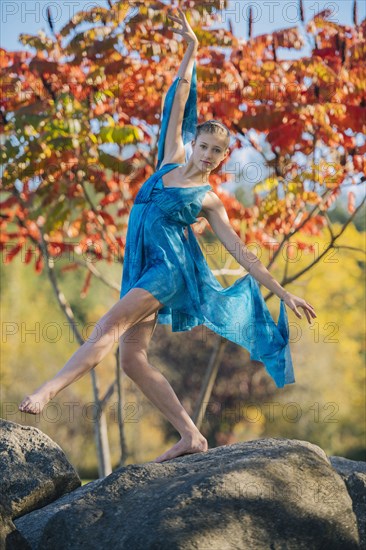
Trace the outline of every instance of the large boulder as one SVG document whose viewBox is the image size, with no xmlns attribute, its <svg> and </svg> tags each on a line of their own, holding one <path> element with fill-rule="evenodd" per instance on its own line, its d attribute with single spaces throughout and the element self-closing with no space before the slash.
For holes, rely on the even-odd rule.
<svg viewBox="0 0 366 550">
<path fill-rule="evenodd" d="M 43 507 L 14 520 L 16 527 L 35 550 L 68 550 L 112 548 L 131 550 L 167 549 L 204 550 L 284 548 L 297 550 L 329 548 L 333 550 L 360 549 L 356 518 L 345 482 L 333 467 L 322 449 L 306 441 L 271 438 L 213 448 L 204 453 L 188 455 L 160 463 L 150 463 L 129 465 L 118 469 L 103 479 L 88 484 Z"/>
<path fill-rule="evenodd" d="M 27 543 L 16 530 L 12 521 L 16 518 L 42 507 L 56 500 L 64 494 L 74 490 L 81 485 L 81 481 L 77 473 L 67 459 L 61 448 L 52 440 L 37 428 L 17 424 L 0 418 L 0 500 L 1 504 L 0 515 L 0 539 L 2 543 L 2 547 L 11 549 L 28 547 Z"/>
<path fill-rule="evenodd" d="M 60 511 L 69 506 L 75 501 L 75 502 L 94 489 L 102 482 L 102 479 L 98 479 L 87 484 L 73 491 L 62 496 L 51 504 L 30 513 L 15 520 L 14 521 L 15 525 L 26 538 L 32 550 L 38 549 L 44 530 L 49 521 Z M 88 541 L 84 541 L 87 547 L 92 546 L 92 544 L 88 545 Z M 59 531 L 59 536 L 63 536 L 62 531 Z"/>
<path fill-rule="evenodd" d="M 9 507 L 4 503 L 0 501 L 0 548 L 3 550 L 31 550 L 32 547 L 16 528 L 11 518 L 11 511 Z"/>
<path fill-rule="evenodd" d="M 366 548 L 366 462 L 356 461 L 339 456 L 330 456 L 329 459 L 333 467 L 337 471 L 344 481 L 347 487 L 348 492 L 353 502 L 353 509 L 357 519 L 360 539 L 360 545 L 362 548 Z"/>
</svg>

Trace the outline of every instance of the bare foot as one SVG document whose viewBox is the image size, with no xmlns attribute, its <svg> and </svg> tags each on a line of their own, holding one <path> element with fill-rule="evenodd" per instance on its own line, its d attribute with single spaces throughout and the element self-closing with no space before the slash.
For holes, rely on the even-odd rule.
<svg viewBox="0 0 366 550">
<path fill-rule="evenodd" d="M 152 461 L 154 462 L 158 462 L 158 463 L 180 456 L 187 454 L 191 454 L 195 453 L 204 452 L 208 450 L 208 443 L 206 438 L 199 433 L 189 437 L 187 436 L 180 438 L 182 439 L 167 451 Z"/>
<path fill-rule="evenodd" d="M 52 399 L 53 395 L 45 391 L 39 390 L 34 393 L 30 395 L 25 397 L 18 407 L 19 410 L 23 412 L 36 415 L 41 413 L 45 405 Z"/>
</svg>

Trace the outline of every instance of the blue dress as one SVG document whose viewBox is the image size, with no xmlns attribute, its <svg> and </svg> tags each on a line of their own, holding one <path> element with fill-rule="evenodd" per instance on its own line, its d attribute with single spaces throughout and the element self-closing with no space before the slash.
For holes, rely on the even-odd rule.
<svg viewBox="0 0 366 550">
<path fill-rule="evenodd" d="M 289 343 L 289 331 L 287 313 L 284 301 L 280 300 L 280 311 L 277 325 L 273 320 L 255 278 L 248 274 L 236 280 L 231 286 L 223 287 L 214 276 L 207 263 L 190 225 L 197 221 L 196 216 L 201 211 L 203 198 L 211 186 L 207 184 L 193 187 L 164 187 L 162 180 L 163 175 L 180 164 L 174 163 L 165 164 L 161 169 L 167 126 L 179 77 L 173 81 L 165 97 L 158 149 L 158 160 L 155 172 L 144 183 L 136 196 L 129 218 L 126 240 L 121 293 L 121 298 L 131 289 L 136 287 L 146 289 L 165 306 L 158 311 L 157 323 L 171 324 L 173 332 L 189 330 L 198 325 L 204 325 L 215 332 L 249 351 L 250 359 L 262 362 L 278 388 L 295 382 Z M 193 138 L 197 120 L 196 97 L 196 64 L 193 65 L 190 93 L 185 108 L 182 129 L 183 143 Z M 188 228 L 188 239 L 183 233 Z"/>
</svg>

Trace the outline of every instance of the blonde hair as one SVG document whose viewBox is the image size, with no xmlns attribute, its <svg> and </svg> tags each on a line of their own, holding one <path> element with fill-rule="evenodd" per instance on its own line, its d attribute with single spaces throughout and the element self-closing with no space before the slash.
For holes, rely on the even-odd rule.
<svg viewBox="0 0 366 550">
<path fill-rule="evenodd" d="M 227 138 L 227 147 L 229 144 L 231 134 L 227 126 L 223 123 L 216 120 L 212 119 L 196 125 L 195 141 L 200 134 L 205 132 L 210 133 L 225 134 Z"/>
</svg>

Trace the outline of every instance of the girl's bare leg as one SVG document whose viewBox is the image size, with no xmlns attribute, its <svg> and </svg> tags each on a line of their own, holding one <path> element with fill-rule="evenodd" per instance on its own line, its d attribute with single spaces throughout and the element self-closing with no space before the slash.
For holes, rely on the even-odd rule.
<svg viewBox="0 0 366 550">
<path fill-rule="evenodd" d="M 32 414 L 40 413 L 47 402 L 53 398 L 64 388 L 83 376 L 98 364 L 112 348 L 119 336 L 120 350 L 120 364 L 126 373 L 152 402 L 156 405 L 181 435 L 181 440 L 165 453 L 157 458 L 154 462 L 161 462 L 180 455 L 206 451 L 208 447 L 207 441 L 197 428 L 183 407 L 170 384 L 160 371 L 148 363 L 146 351 L 156 324 L 156 313 L 162 305 L 149 293 L 142 289 L 134 288 L 118 302 L 100 319 L 91 335 L 73 355 L 65 365 L 51 380 L 47 381 L 32 394 L 26 397 L 19 406 L 19 410 Z"/>
<path fill-rule="evenodd" d="M 168 419 L 181 435 L 181 440 L 166 452 L 155 459 L 154 462 L 161 462 L 185 454 L 189 454 L 206 451 L 208 447 L 207 441 L 195 425 L 175 393 L 168 381 L 160 371 L 148 362 L 147 351 L 156 323 L 157 314 L 153 314 L 131 328 L 120 337 L 120 366 L 128 376 L 132 379 L 145 395 L 164 415 Z"/>
<path fill-rule="evenodd" d="M 152 294 L 141 288 L 133 288 L 108 311 L 104 316 L 100 318 L 90 336 L 71 357 L 62 369 L 51 379 L 43 384 L 32 394 L 25 397 L 18 407 L 20 411 L 35 414 L 40 413 L 47 402 L 52 399 L 63 389 L 82 377 L 99 363 L 108 353 L 124 332 L 147 316 L 156 311 L 163 306 Z"/>
</svg>

